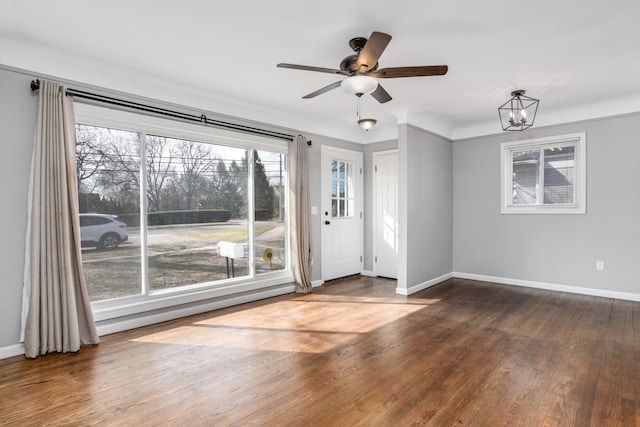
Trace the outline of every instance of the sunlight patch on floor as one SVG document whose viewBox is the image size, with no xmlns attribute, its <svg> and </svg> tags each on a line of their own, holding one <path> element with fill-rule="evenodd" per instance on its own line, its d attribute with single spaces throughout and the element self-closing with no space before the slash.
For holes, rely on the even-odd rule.
<svg viewBox="0 0 640 427">
<path fill-rule="evenodd" d="M 131 341 L 164 344 L 191 345 L 286 352 L 322 353 L 341 345 L 362 334 L 372 333 L 377 329 L 390 325 L 406 316 L 425 308 L 422 304 L 400 304 L 392 302 L 380 302 L 372 303 L 372 298 L 361 301 L 353 297 L 334 297 L 325 300 L 321 298 L 281 301 L 223 315 L 212 314 L 211 318 L 197 322 L 190 326 L 182 326 L 163 332 L 147 335 Z M 310 318 L 322 320 L 311 322 Z"/>
</svg>

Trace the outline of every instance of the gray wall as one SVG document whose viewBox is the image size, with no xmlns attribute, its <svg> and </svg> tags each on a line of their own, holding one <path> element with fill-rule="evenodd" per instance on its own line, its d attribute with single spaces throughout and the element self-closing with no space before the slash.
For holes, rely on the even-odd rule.
<svg viewBox="0 0 640 427">
<path fill-rule="evenodd" d="M 25 245 L 27 198 L 30 173 L 30 167 L 37 109 L 37 97 L 31 94 L 29 87 L 30 77 L 0 69 L 0 145 L 0 198 L 2 205 L 0 213 L 0 287 L 0 347 L 17 344 L 19 339 Z"/>
<path fill-rule="evenodd" d="M 399 127 L 399 182 L 400 242 L 398 287 L 410 289 L 452 272 L 453 195 L 452 172 L 453 166 L 452 145 L 449 140 L 419 128 L 404 124 Z"/>
<path fill-rule="evenodd" d="M 325 145 L 359 152 L 363 152 L 363 145 L 313 134 L 308 134 L 306 137 L 312 141 L 312 145 L 309 149 L 309 175 L 310 205 L 318 207 L 318 212 L 320 212 L 321 204 L 321 146 Z M 322 279 L 321 261 L 322 263 L 321 238 L 321 230 L 322 216 L 319 214 L 311 216 L 311 238 L 313 263 L 312 272 L 312 281 L 319 283 Z M 366 195 L 367 190 L 365 186 L 364 190 Z"/>
<path fill-rule="evenodd" d="M 455 272 L 622 292 L 639 294 L 640 261 L 640 166 L 640 114 L 537 129 L 533 128 L 523 133 L 514 132 L 453 142 L 454 198 L 453 268 Z M 587 135 L 587 213 L 583 215 L 500 215 L 500 142 L 572 133 L 584 131 Z M 605 260 L 605 271 L 595 271 L 596 260 Z"/>
</svg>

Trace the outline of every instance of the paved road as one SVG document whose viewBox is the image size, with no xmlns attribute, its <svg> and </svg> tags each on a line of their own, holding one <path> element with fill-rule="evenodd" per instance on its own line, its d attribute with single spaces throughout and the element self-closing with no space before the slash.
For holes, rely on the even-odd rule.
<svg viewBox="0 0 640 427">
<path fill-rule="evenodd" d="M 156 226 L 150 227 L 147 234 L 148 250 L 150 256 L 163 254 L 190 251 L 206 251 L 215 252 L 218 240 L 212 238 L 217 230 L 246 229 L 247 225 L 244 221 L 198 225 Z M 134 258 L 139 257 L 140 239 L 140 232 L 135 228 L 128 230 L 129 238 L 127 242 L 123 242 L 118 249 L 111 251 L 98 251 L 92 248 L 83 249 L 84 257 L 83 262 L 87 263 Z M 284 223 L 273 221 L 256 222 L 257 227 L 272 226 L 275 227 L 257 236 L 255 248 L 257 254 L 261 257 L 262 251 L 267 248 L 268 242 L 281 239 L 283 234 L 282 227 Z M 248 248 L 245 243 L 245 257 Z"/>
</svg>

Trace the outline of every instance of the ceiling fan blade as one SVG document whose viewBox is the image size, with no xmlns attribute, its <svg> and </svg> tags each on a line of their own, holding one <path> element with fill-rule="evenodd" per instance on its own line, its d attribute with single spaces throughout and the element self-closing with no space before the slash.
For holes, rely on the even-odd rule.
<svg viewBox="0 0 640 427">
<path fill-rule="evenodd" d="M 300 65 L 284 63 L 279 63 L 276 67 L 283 68 L 296 69 L 300 70 L 320 72 L 327 73 L 336 74 L 349 75 L 349 73 L 338 69 L 334 69 L 319 67 Z"/>
<path fill-rule="evenodd" d="M 423 66 L 401 67 L 396 67 L 380 69 L 368 74 L 369 76 L 379 78 L 391 78 L 406 77 L 429 76 L 445 75 L 448 71 L 448 65 L 439 65 L 437 66 Z"/>
<path fill-rule="evenodd" d="M 338 87 L 341 85 L 342 81 L 336 81 L 338 82 L 333 83 L 307 95 L 303 96 L 303 99 L 307 99 L 312 98 L 329 91 Z"/>
<path fill-rule="evenodd" d="M 360 53 L 357 62 L 356 61 L 357 70 L 361 72 L 366 72 L 375 67 L 381 55 L 389 43 L 392 37 L 387 34 L 379 32 L 373 32 Z"/>
<path fill-rule="evenodd" d="M 378 84 L 377 88 L 371 94 L 372 97 L 376 99 L 379 103 L 385 103 L 391 100 L 392 100 L 392 98 L 384 88 L 379 84 Z"/>
</svg>

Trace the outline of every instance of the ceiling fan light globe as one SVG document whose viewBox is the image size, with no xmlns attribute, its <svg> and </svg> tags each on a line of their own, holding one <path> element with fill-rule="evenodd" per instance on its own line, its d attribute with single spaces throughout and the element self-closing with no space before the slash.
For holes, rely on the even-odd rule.
<svg viewBox="0 0 640 427">
<path fill-rule="evenodd" d="M 368 118 L 364 118 L 366 119 L 362 119 L 358 120 L 358 123 L 363 130 L 367 131 L 371 129 L 378 122 L 374 119 Z"/>
<path fill-rule="evenodd" d="M 368 94 L 373 92 L 377 88 L 378 84 L 377 80 L 372 77 L 361 75 L 355 75 L 357 76 L 352 76 L 345 79 L 341 82 L 341 87 L 348 93 L 353 95 L 360 94 Z"/>
</svg>

